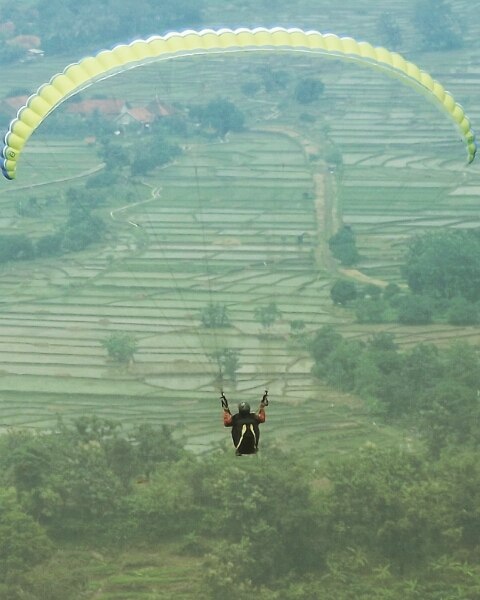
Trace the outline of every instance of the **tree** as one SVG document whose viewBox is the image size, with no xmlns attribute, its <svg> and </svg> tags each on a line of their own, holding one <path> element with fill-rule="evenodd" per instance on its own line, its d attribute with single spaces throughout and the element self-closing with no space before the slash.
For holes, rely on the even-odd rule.
<svg viewBox="0 0 480 600">
<path fill-rule="evenodd" d="M 9 234 L 5 235 L 0 235 L 0 262 L 28 260 L 33 259 L 35 254 L 33 242 L 24 234 Z"/>
<path fill-rule="evenodd" d="M 137 348 L 136 338 L 131 334 L 123 332 L 114 332 L 109 337 L 102 341 L 102 344 L 106 349 L 110 358 L 119 363 L 127 363 L 132 360 Z"/>
<path fill-rule="evenodd" d="M 477 325 L 480 321 L 480 312 L 478 303 L 475 304 L 462 297 L 455 297 L 457 298 L 452 298 L 448 306 L 447 313 L 447 319 L 449 324 L 457 326 Z"/>
<path fill-rule="evenodd" d="M 165 425 L 158 427 L 145 423 L 134 428 L 129 438 L 135 450 L 138 464 L 140 472 L 149 478 L 154 471 L 160 466 L 179 460 L 184 454 L 182 443 L 173 437 L 172 429 Z"/>
<path fill-rule="evenodd" d="M 389 283 L 384 289 L 383 291 L 383 295 L 384 299 L 390 302 L 393 298 L 397 296 L 401 293 L 401 289 L 397 284 L 393 283 Z"/>
<path fill-rule="evenodd" d="M 327 382 L 342 390 L 349 391 L 355 389 L 355 373 L 365 349 L 365 344 L 362 342 L 346 340 L 330 326 L 324 326 L 317 333 L 312 342 L 311 351 L 315 364 L 312 370 L 313 375 L 320 378 L 325 378 Z"/>
<path fill-rule="evenodd" d="M 192 471 L 188 461 L 180 461 L 173 463 L 169 463 L 167 468 L 160 468 L 153 472 L 149 478 L 148 485 L 135 487 L 133 493 L 128 499 L 131 519 L 136 529 L 135 533 L 145 540 L 157 544 L 162 540 L 179 538 L 188 531 L 194 529 L 200 515 L 193 502 L 193 491 L 190 479 Z M 127 527 L 131 524 L 126 523 Z"/>
<path fill-rule="evenodd" d="M 369 283 L 365 285 L 363 289 L 363 293 L 364 297 L 374 299 L 379 299 L 382 294 L 382 289 L 380 286 L 370 283 Z"/>
<path fill-rule="evenodd" d="M 393 569 L 402 574 L 407 570 L 450 551 L 454 542 L 459 542 L 456 527 L 456 514 L 450 511 L 442 500 L 450 486 L 448 479 L 432 478 L 427 461 L 421 455 L 397 450 L 382 450 L 375 447 L 366 447 L 356 454 L 330 463 L 327 474 L 331 484 L 330 492 L 325 499 L 327 503 L 327 530 L 324 534 L 331 536 L 337 546 L 355 548 L 371 553 L 392 564 Z"/>
<path fill-rule="evenodd" d="M 304 332 L 305 328 L 305 321 L 301 319 L 295 319 L 290 322 L 290 329 L 293 335 L 300 335 Z"/>
<path fill-rule="evenodd" d="M 421 420 L 419 424 L 419 430 L 433 456 L 438 458 L 442 450 L 450 445 L 465 445 L 473 441 L 476 445 L 480 441 L 478 437 L 479 431 L 476 423 L 479 417 L 477 391 L 459 383 L 443 378 L 438 381 L 437 385 L 425 392 L 422 397 L 422 403 Z"/>
<path fill-rule="evenodd" d="M 309 104 L 315 102 L 323 94 L 325 86 L 319 79 L 307 77 L 308 78 L 301 79 L 297 84 L 294 91 L 295 100 L 301 104 Z"/>
<path fill-rule="evenodd" d="M 268 93 L 275 91 L 285 89 L 289 82 L 290 78 L 289 72 L 282 69 L 276 69 L 269 66 L 260 69 L 260 73 L 265 91 Z"/>
<path fill-rule="evenodd" d="M 355 376 L 357 368 L 364 350 L 364 345 L 362 342 L 342 340 L 329 355 L 321 369 L 314 368 L 314 375 L 324 377 L 328 383 L 344 391 L 353 391 L 356 385 Z"/>
<path fill-rule="evenodd" d="M 244 83 L 243 83 L 241 87 L 241 89 L 242 93 L 246 96 L 251 97 L 255 96 L 259 91 L 261 87 L 260 83 L 256 81 L 248 81 Z"/>
<path fill-rule="evenodd" d="M 85 0 L 80 4 L 71 0 L 52 0 L 37 13 L 37 20 L 43 48 L 50 53 L 64 53 L 66 48 L 73 50 L 90 49 L 95 45 L 104 47 L 112 45 L 122 39 L 132 39 L 149 35 L 153 31 L 165 31 L 193 27 L 201 22 L 203 0 L 177 0 L 173 2 L 162 2 L 162 11 L 158 11 L 158 6 L 153 0 L 138 0 L 133 4 L 116 2 L 112 0 L 103 0 L 102 10 L 98 10 L 98 4 L 93 0 Z M 19 27 L 24 25 L 19 21 Z M 24 18 L 27 23 L 30 19 Z"/>
<path fill-rule="evenodd" d="M 225 304 L 210 302 L 201 312 L 201 320 L 204 327 L 209 328 L 219 328 L 228 327 L 231 325 L 228 313 L 228 309 Z"/>
<path fill-rule="evenodd" d="M 350 266 L 358 262 L 359 256 L 356 246 L 356 238 L 351 226 L 343 225 L 328 241 L 329 247 L 334 257 L 340 261 L 342 265 Z"/>
<path fill-rule="evenodd" d="M 275 302 L 271 302 L 267 305 L 261 306 L 256 308 L 254 312 L 255 319 L 260 323 L 265 330 L 267 330 L 281 317 L 281 312 Z"/>
<path fill-rule="evenodd" d="M 371 353 L 365 352 L 361 354 L 357 366 L 356 364 L 354 375 L 355 387 L 355 391 L 372 404 L 377 413 L 382 411 L 382 407 L 376 405 L 381 394 L 381 390 L 384 384 L 384 376 L 376 362 L 375 357 Z"/>
<path fill-rule="evenodd" d="M 91 244 L 101 240 L 106 229 L 106 225 L 104 221 L 101 217 L 94 215 L 89 215 L 83 214 L 80 220 L 76 220 L 72 214 L 62 230 L 63 235 L 62 246 L 63 250 L 69 252 L 77 252 L 85 249 Z"/>
<path fill-rule="evenodd" d="M 244 128 L 245 117 L 244 113 L 239 109 L 229 100 L 222 98 L 218 98 L 203 106 L 191 107 L 190 114 L 193 118 L 197 118 L 203 127 L 213 129 L 217 136 L 224 139 L 228 132 L 233 131 L 240 131 Z"/>
<path fill-rule="evenodd" d="M 398 312 L 398 321 L 405 325 L 426 325 L 431 323 L 433 318 L 433 309 L 431 300 L 427 297 L 414 294 L 403 296 L 399 303 Z"/>
<path fill-rule="evenodd" d="M 229 348 L 225 348 L 208 355 L 217 365 L 218 369 L 218 377 L 221 383 L 223 379 L 224 374 L 234 383 L 236 379 L 236 373 L 240 365 L 239 356 L 239 351 Z"/>
<path fill-rule="evenodd" d="M 360 323 L 384 323 L 387 319 L 386 313 L 388 305 L 383 298 L 365 298 L 358 300 L 355 304 L 355 310 L 357 321 Z"/>
<path fill-rule="evenodd" d="M 377 31 L 383 44 L 390 49 L 398 49 L 402 42 L 402 33 L 399 25 L 392 13 L 382 13 L 377 22 Z"/>
<path fill-rule="evenodd" d="M 85 189 L 96 189 L 97 193 L 102 188 L 111 188 L 119 183 L 119 175 L 117 171 L 113 170 L 106 170 L 98 173 L 88 178 L 85 184 Z"/>
<path fill-rule="evenodd" d="M 112 530 L 111 539 L 126 529 L 120 523 L 129 515 L 127 497 L 136 488 L 132 484 L 136 477 L 149 478 L 158 469 L 162 469 L 169 463 L 177 462 L 184 454 L 181 442 L 173 438 L 171 430 L 165 426 L 157 428 L 147 424 L 138 426 L 129 431 L 127 435 L 122 435 L 120 422 L 100 418 L 86 416 L 75 420 L 72 425 L 59 420 L 54 430 L 48 434 L 41 435 L 15 431 L 8 435 L 1 448 L 9 451 L 0 453 L 1 466 L 4 480 L 15 487 L 23 507 L 35 518 L 57 536 L 74 535 L 94 531 L 96 535 Z M 168 468 L 166 475 L 171 476 Z"/>
<path fill-rule="evenodd" d="M 442 458 L 438 470 L 445 480 L 450 482 L 448 505 L 453 514 L 456 515 L 457 523 L 461 531 L 462 541 L 467 549 L 477 548 L 480 537 L 480 466 L 477 452 L 471 451 L 463 447 L 460 452 L 448 452 Z"/>
<path fill-rule="evenodd" d="M 460 385 L 464 385 L 473 391 L 477 392 L 479 388 L 480 374 L 480 357 L 478 353 L 478 349 L 471 345 L 457 341 L 450 346 L 445 350 L 443 367 L 444 371 L 444 375 L 447 380 L 454 381 Z"/>
<path fill-rule="evenodd" d="M 413 23 L 423 38 L 423 44 L 426 49 L 431 50 L 448 50 L 461 47 L 463 44 L 459 20 L 454 15 L 450 5 L 444 0 L 417 0 L 414 10 Z"/>
<path fill-rule="evenodd" d="M 12 63 L 18 60 L 25 55 L 25 50 L 22 48 L 11 43 L 7 36 L 3 32 L 0 36 L 0 64 L 7 64 Z"/>
<path fill-rule="evenodd" d="M 16 211 L 19 216 L 26 217 L 38 217 L 42 211 L 42 207 L 37 197 L 31 195 L 27 201 L 21 200 L 16 204 Z"/>
<path fill-rule="evenodd" d="M 127 151 L 123 146 L 118 143 L 114 143 L 111 138 L 105 138 L 98 151 L 99 157 L 104 161 L 106 170 L 115 172 L 129 164 L 129 156 Z"/>
<path fill-rule="evenodd" d="M 14 489 L 0 489 L 0 582 L 14 580 L 33 566 L 47 559 L 52 552 L 53 546 L 42 527 L 29 515 L 25 513 L 16 499 Z"/>
<path fill-rule="evenodd" d="M 387 416 L 408 416 L 416 420 L 423 403 L 422 396 L 430 391 L 441 378 L 444 371 L 438 348 L 432 344 L 421 343 L 399 356 L 399 363 L 396 369 L 391 372 L 379 396 L 385 408 Z"/>
<path fill-rule="evenodd" d="M 311 345 L 311 352 L 314 359 L 317 364 L 321 364 L 325 363 L 329 356 L 339 345 L 343 341 L 343 337 L 330 325 L 325 325 L 316 333 Z"/>
<path fill-rule="evenodd" d="M 92 244 L 101 240 L 106 230 L 106 223 L 101 217 L 92 213 L 92 211 L 100 202 L 98 195 L 94 195 L 83 188 L 79 189 L 69 188 L 65 196 L 69 211 L 67 219 L 58 232 L 63 236 L 62 245 L 62 251 L 80 251 Z"/>
<path fill-rule="evenodd" d="M 55 232 L 57 233 L 47 234 L 38 239 L 35 245 L 35 252 L 38 257 L 53 256 L 61 254 L 62 250 L 63 235 L 59 232 Z"/>
<path fill-rule="evenodd" d="M 341 279 L 335 282 L 332 287 L 330 291 L 330 295 L 333 303 L 344 306 L 357 298 L 357 289 L 355 283 L 352 281 Z"/>
<path fill-rule="evenodd" d="M 452 230 L 452 231 L 428 233 L 424 235 L 413 238 L 409 244 L 405 259 L 403 273 L 411 290 L 417 294 L 427 294 L 439 298 L 450 298 L 461 296 L 472 302 L 480 301 L 480 237 L 473 231 Z"/>
<path fill-rule="evenodd" d="M 317 522 L 314 517 L 307 472 L 296 466 L 294 457 L 288 457 L 277 451 L 264 460 L 260 454 L 253 470 L 232 463 L 227 456 L 212 457 L 196 475 L 198 488 L 195 494 L 198 508 L 207 517 L 203 524 L 204 532 L 221 539 L 221 551 L 217 544 L 214 552 L 215 556 L 225 550 L 223 542 L 227 543 L 230 549 L 241 548 L 237 555 L 239 560 L 238 569 L 228 569 L 234 580 L 243 578 L 250 581 L 255 585 L 269 585 L 291 571 L 304 572 L 319 561 L 319 543 Z"/>
<path fill-rule="evenodd" d="M 131 168 L 132 174 L 141 175 L 145 175 L 156 168 L 161 167 L 169 163 L 181 153 L 180 147 L 176 144 L 169 142 L 162 132 L 154 131 L 152 139 L 146 141 L 142 153 L 135 153 L 131 161 Z"/>
<path fill-rule="evenodd" d="M 327 163 L 331 171 L 337 170 L 341 170 L 343 166 L 343 157 L 342 152 L 339 147 L 332 143 L 328 143 L 325 150 L 324 156 Z"/>
</svg>

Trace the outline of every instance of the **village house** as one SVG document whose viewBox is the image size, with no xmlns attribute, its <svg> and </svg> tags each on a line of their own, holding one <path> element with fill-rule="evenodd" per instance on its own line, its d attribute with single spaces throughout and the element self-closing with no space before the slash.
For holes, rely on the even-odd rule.
<svg viewBox="0 0 480 600">
<path fill-rule="evenodd" d="M 159 118 L 165 117 L 173 114 L 173 109 L 156 100 L 152 102 L 147 106 L 136 106 L 122 100 L 113 98 L 94 98 L 82 100 L 75 102 L 75 97 L 66 105 L 65 109 L 68 113 L 86 117 L 91 116 L 96 113 L 108 120 L 115 122 L 119 128 L 124 129 L 134 126 L 144 127 L 149 126 Z M 25 105 L 28 99 L 27 95 L 6 97 L 2 102 L 0 107 L 1 113 L 10 118 L 14 118 L 19 108 Z"/>
</svg>

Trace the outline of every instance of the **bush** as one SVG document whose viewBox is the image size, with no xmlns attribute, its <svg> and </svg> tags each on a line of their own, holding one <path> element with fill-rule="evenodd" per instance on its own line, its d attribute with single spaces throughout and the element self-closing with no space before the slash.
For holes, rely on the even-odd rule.
<svg viewBox="0 0 480 600">
<path fill-rule="evenodd" d="M 304 78 L 297 83 L 294 93 L 295 100 L 301 104 L 309 104 L 315 102 L 323 92 L 325 87 L 323 83 L 319 79 L 313 78 Z"/>
<path fill-rule="evenodd" d="M 453 230 L 452 231 L 428 233 L 414 238 L 410 243 L 405 260 L 403 271 L 411 291 L 416 294 L 428 295 L 434 298 L 450 299 L 460 295 L 472 302 L 480 300 L 480 236 L 474 231 Z"/>
<path fill-rule="evenodd" d="M 217 303 L 210 302 L 208 306 L 203 309 L 201 313 L 201 320 L 204 327 L 209 328 L 215 328 L 230 327 L 230 320 L 228 314 L 228 310 L 225 304 Z"/>
<path fill-rule="evenodd" d="M 53 233 L 40 237 L 36 243 L 36 253 L 38 257 L 51 256 L 58 255 L 62 253 L 62 249 L 63 235 L 60 233 Z"/>
<path fill-rule="evenodd" d="M 398 308 L 398 321 L 403 324 L 408 325 L 424 325 L 432 323 L 433 313 L 432 303 L 429 298 L 418 295 L 407 295 L 402 298 Z"/>
<path fill-rule="evenodd" d="M 0 582 L 4 582 L 10 578 L 12 574 L 17 574 L 23 572 L 48 557 L 52 550 L 52 545 L 42 527 L 29 515 L 25 513 L 17 501 L 15 491 L 11 489 L 0 489 Z"/>
<path fill-rule="evenodd" d="M 328 242 L 331 251 L 334 257 L 340 261 L 342 265 L 349 266 L 354 264 L 359 260 L 359 255 L 356 246 L 356 241 L 354 231 L 348 226 L 343 226 L 339 231 L 330 238 Z"/>
<path fill-rule="evenodd" d="M 357 297 L 357 289 L 355 283 L 351 281 L 345 280 L 337 280 L 333 285 L 331 289 L 330 294 L 332 300 L 334 304 L 342 305 L 343 306 L 356 299 Z"/>
<path fill-rule="evenodd" d="M 130 334 L 121 332 L 114 332 L 107 339 L 102 342 L 102 344 L 106 349 L 110 358 L 118 362 L 125 363 L 131 361 L 136 350 L 136 341 L 134 336 Z"/>
<path fill-rule="evenodd" d="M 478 305 L 470 302 L 464 298 L 459 297 L 452 299 L 448 308 L 447 315 L 448 324 L 459 326 L 475 325 L 479 323 L 479 310 Z"/>
<path fill-rule="evenodd" d="M 98 188 L 111 187 L 117 184 L 119 176 L 116 172 L 110 170 L 110 171 L 101 172 L 89 178 L 86 183 L 85 186 L 86 189 Z"/>
<path fill-rule="evenodd" d="M 383 323 L 387 321 L 386 310 L 387 312 L 388 305 L 384 299 L 376 297 L 378 298 L 366 298 L 357 301 L 355 308 L 356 318 L 359 323 Z"/>
<path fill-rule="evenodd" d="M 390 301 L 391 300 L 396 296 L 397 296 L 401 293 L 401 289 L 397 284 L 393 283 L 389 283 L 385 288 L 383 292 L 383 296 L 386 300 Z"/>
<path fill-rule="evenodd" d="M 0 235 L 0 262 L 27 260 L 34 258 L 35 254 L 34 246 L 31 240 L 24 234 L 14 234 L 12 235 Z"/>
</svg>

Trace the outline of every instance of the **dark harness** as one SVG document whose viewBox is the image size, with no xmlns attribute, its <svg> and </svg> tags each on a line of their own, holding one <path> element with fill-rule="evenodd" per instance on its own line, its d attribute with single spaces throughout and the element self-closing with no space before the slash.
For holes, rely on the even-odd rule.
<svg viewBox="0 0 480 600">
<path fill-rule="evenodd" d="M 256 453 L 260 436 L 260 432 L 256 415 L 253 412 L 245 415 L 237 414 L 232 417 L 232 431 L 231 433 L 235 449 L 241 453 L 246 454 Z"/>
</svg>

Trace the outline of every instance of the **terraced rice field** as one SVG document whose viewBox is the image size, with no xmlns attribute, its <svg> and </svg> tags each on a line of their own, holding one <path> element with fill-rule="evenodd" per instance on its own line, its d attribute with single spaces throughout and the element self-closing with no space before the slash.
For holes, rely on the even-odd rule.
<svg viewBox="0 0 480 600">
<path fill-rule="evenodd" d="M 3 425 L 49 426 L 58 414 L 73 416 L 92 413 L 119 418 L 126 422 L 182 423 L 192 448 L 201 450 L 225 439 L 220 424 L 211 352 L 228 346 L 239 351 L 240 365 L 236 386 L 226 389 L 235 400 L 256 400 L 268 384 L 274 401 L 268 421 L 271 438 L 292 437 L 302 430 L 302 443 L 329 451 L 390 435 L 367 421 L 357 399 L 334 393 L 311 380 L 309 356 L 289 349 L 290 321 L 302 318 L 310 332 L 325 323 L 334 323 L 344 335 L 364 337 L 379 328 L 354 324 L 346 312 L 331 306 L 329 289 L 334 272 L 326 271 L 317 251 L 327 227 L 315 205 L 319 177 L 327 193 L 326 216 L 335 210 L 356 231 L 362 255 L 361 273 L 387 281 L 399 281 L 402 250 L 412 233 L 443 227 L 478 227 L 479 168 L 464 168 L 462 147 L 442 115 L 412 92 L 378 74 L 357 70 L 353 66 L 303 57 L 266 57 L 270 68 L 288 68 L 294 77 L 319 75 L 327 89 L 319 104 L 304 109 L 314 120 L 307 123 L 299 118 L 299 109 L 283 94 L 246 98 L 240 84 L 256 78 L 264 56 L 247 60 L 231 58 L 226 66 L 217 56 L 204 62 L 174 61 L 99 86 L 133 102 L 157 94 L 168 103 L 206 102 L 221 90 L 243 107 L 252 132 L 230 137 L 228 143 L 192 144 L 176 163 L 136 185 L 134 202 L 129 207 L 113 202 L 105 212 L 113 231 L 107 245 L 83 253 L 26 265 L 5 265 L 0 272 L 0 407 Z M 48 155 L 39 153 L 40 137 L 23 167 L 23 185 L 58 181 L 45 188 L 54 198 L 71 183 L 58 180 L 98 168 L 96 154 L 82 143 L 62 145 L 49 141 Z M 477 48 L 466 64 L 461 52 L 424 57 L 423 65 L 464 103 L 473 121 L 480 122 L 480 110 L 475 99 L 479 80 Z M 334 31 L 373 40 L 377 7 L 362 17 L 337 7 L 322 12 L 324 27 L 313 9 L 304 12 L 300 22 L 277 22 Z M 52 225 L 38 220 L 18 219 L 13 203 L 29 191 L 1 187 L 1 232 L 28 230 L 39 236 Z M 478 329 L 445 327 L 411 328 L 388 326 L 402 345 L 424 340 L 448 342 L 453 336 L 478 341 Z M 138 338 L 135 363 L 125 370 L 108 361 L 101 343 L 111 331 L 129 331 Z M 341 177 L 326 173 L 324 163 L 310 160 L 301 144 L 286 132 L 292 128 L 321 148 L 327 139 L 342 151 L 344 166 Z M 199 313 L 210 301 L 227 304 L 233 327 L 220 331 L 201 328 Z M 256 307 L 276 301 L 283 315 L 267 336 L 253 317 Z M 51 218 L 60 220 L 65 211 L 60 204 Z M 470 3 L 455 2 L 473 18 Z M 31 81 L 44 81 L 32 66 Z M 270 132 L 253 131 L 268 124 Z M 304 232 L 305 244 L 298 244 L 298 236 Z"/>
<path fill-rule="evenodd" d="M 313 193 L 312 172 L 300 145 L 285 135 L 272 133 L 235 135 L 228 143 L 192 148 L 173 165 L 144 180 L 132 205 L 114 207 L 108 215 L 112 232 L 109 244 L 83 253 L 25 265 L 5 266 L 0 278 L 4 298 L 0 315 L 0 399 L 3 426 L 49 427 L 58 414 L 69 417 L 92 413 L 121 419 L 125 424 L 143 422 L 182 424 L 191 448 L 202 450 L 226 437 L 219 423 L 217 371 L 208 354 L 227 347 L 239 351 L 240 364 L 236 385 L 227 382 L 226 389 L 232 400 L 257 402 L 268 385 L 273 401 L 269 424 L 270 438 L 292 436 L 309 420 L 303 443 L 319 438 L 322 444 L 331 436 L 349 443 L 364 436 L 381 437 L 374 426 L 365 426 L 360 403 L 318 386 L 310 377 L 311 362 L 307 355 L 287 348 L 291 320 L 304 319 L 308 331 L 326 323 L 346 320 L 329 302 L 330 278 L 316 266 L 314 258 L 318 232 Z M 109 361 L 101 343 L 113 330 L 133 333 L 139 344 L 134 363 L 125 369 Z M 212 331 L 201 326 L 200 312 L 210 302 L 226 304 L 233 327 Z M 283 315 L 267 334 L 253 316 L 255 308 L 275 301 Z M 16 224 L 18 217 L 11 211 L 9 225 Z M 298 235 L 304 234 L 304 244 L 298 244 Z"/>
</svg>

